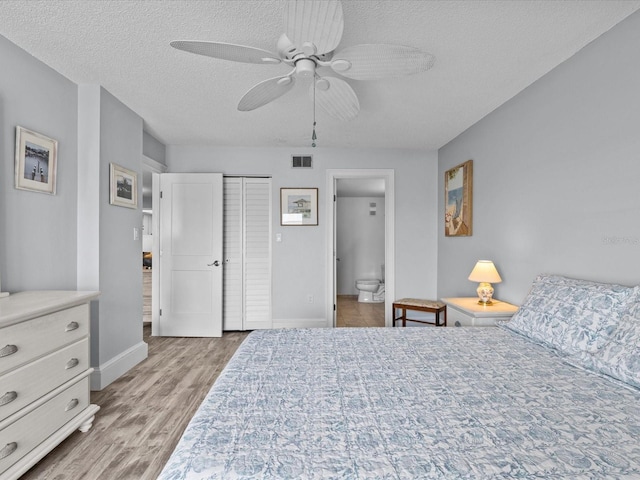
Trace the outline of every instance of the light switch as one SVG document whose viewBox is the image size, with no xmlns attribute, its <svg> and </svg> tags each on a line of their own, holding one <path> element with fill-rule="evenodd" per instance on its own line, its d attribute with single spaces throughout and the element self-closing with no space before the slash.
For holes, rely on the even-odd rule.
<svg viewBox="0 0 640 480">
<path fill-rule="evenodd" d="M 276 233 L 276 242 L 280 242 L 282 241 L 282 237 L 281 233 Z"/>
<path fill-rule="evenodd" d="M 133 240 L 135 241 L 139 239 L 139 229 L 136 227 L 134 227 L 133 230 Z"/>
</svg>

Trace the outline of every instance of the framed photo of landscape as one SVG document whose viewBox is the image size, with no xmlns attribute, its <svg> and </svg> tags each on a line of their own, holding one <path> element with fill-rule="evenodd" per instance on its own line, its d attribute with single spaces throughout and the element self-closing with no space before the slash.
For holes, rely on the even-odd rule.
<svg viewBox="0 0 640 480">
<path fill-rule="evenodd" d="M 16 126 L 15 168 L 15 188 L 50 194 L 56 194 L 57 153 L 58 142 L 46 136 L 19 126 Z"/>
<path fill-rule="evenodd" d="M 444 180 L 445 190 L 445 236 L 472 236 L 472 202 L 473 186 L 472 182 L 473 168 L 473 161 L 469 160 L 446 171 Z"/>
<path fill-rule="evenodd" d="M 114 163 L 110 163 L 110 204 L 130 208 L 137 208 L 138 204 L 137 191 L 137 172 L 125 168 Z"/>
<path fill-rule="evenodd" d="M 296 226 L 318 226 L 318 188 L 281 188 L 281 201 L 280 205 L 281 213 L 281 225 L 285 226 L 289 225 Z"/>
</svg>

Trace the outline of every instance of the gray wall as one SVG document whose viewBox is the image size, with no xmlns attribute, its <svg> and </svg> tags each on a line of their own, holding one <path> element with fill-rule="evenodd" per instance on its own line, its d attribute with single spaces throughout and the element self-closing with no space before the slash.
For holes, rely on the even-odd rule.
<svg viewBox="0 0 640 480">
<path fill-rule="evenodd" d="M 143 142 L 142 149 L 143 155 L 163 164 L 166 164 L 166 146 L 146 131 L 143 131 L 143 136 L 142 140 Z"/>
<path fill-rule="evenodd" d="M 138 173 L 138 179 L 141 180 L 142 119 L 136 114 L 105 90 L 101 89 L 101 154 L 100 165 L 101 173 L 100 196 L 103 201 L 100 217 L 100 252 L 101 328 L 101 336 L 100 355 L 100 363 L 102 364 L 142 341 L 142 276 L 141 239 L 142 235 L 141 184 L 138 180 L 138 209 L 132 209 L 109 204 L 109 173 L 110 163 L 114 163 Z M 138 237 L 134 241 L 134 228 L 138 230 Z"/>
<path fill-rule="evenodd" d="M 640 13 L 635 13 L 448 144 L 439 151 L 439 193 L 438 292 L 440 296 L 474 296 L 476 285 L 466 280 L 477 259 L 493 259 L 504 282 L 496 285 L 495 297 L 520 304 L 538 273 L 553 273 L 582 278 L 631 284 L 640 284 Z M 444 237 L 443 219 L 444 171 L 468 159 L 474 159 L 473 237 L 464 238 Z"/>
<path fill-rule="evenodd" d="M 0 35 L 0 54 L 2 75 L 0 73 L 0 270 L 2 281 L 2 290 L 11 292 L 42 289 L 76 289 L 77 137 L 77 86 L 72 83 L 4 38 Z M 14 189 L 15 130 L 18 125 L 58 140 L 57 193 L 53 195 Z"/>
<path fill-rule="evenodd" d="M 81 183 L 79 188 L 78 281 L 78 288 L 100 290 L 101 294 L 98 304 L 93 307 L 91 329 L 92 361 L 95 371 L 91 379 L 92 389 L 102 389 L 147 356 L 147 346 L 142 340 L 142 275 L 141 256 L 142 216 L 141 205 L 142 187 L 140 182 L 142 165 L 142 119 L 102 87 L 82 84 L 79 88 L 80 141 L 79 148 L 82 159 L 79 170 Z M 110 204 L 110 163 L 114 163 L 138 173 L 138 208 L 132 209 Z M 134 239 L 134 230 L 137 230 L 138 237 Z"/>
<path fill-rule="evenodd" d="M 101 297 L 92 304 L 91 340 L 93 349 L 91 363 L 96 370 L 92 376 L 92 388 L 103 387 L 146 356 L 146 345 L 142 340 L 141 240 L 133 241 L 133 227 L 141 228 L 141 208 L 134 210 L 109 205 L 109 162 L 115 162 L 137 172 L 141 171 L 142 145 L 142 119 L 99 86 L 77 86 L 0 35 L 0 57 L 2 61 L 0 80 L 0 266 L 2 277 L 2 290 L 12 292 L 43 289 L 69 290 L 80 289 L 101 291 Z M 14 189 L 14 164 L 15 128 L 19 125 L 58 140 L 57 190 L 55 196 Z"/>
<path fill-rule="evenodd" d="M 219 172 L 225 174 L 264 174 L 273 176 L 272 189 L 273 211 L 272 233 L 282 233 L 282 242 L 273 242 L 273 303 L 272 314 L 274 321 L 328 318 L 325 310 L 326 288 L 326 169 L 366 168 L 395 169 L 395 208 L 396 296 L 435 297 L 436 290 L 437 199 L 436 152 L 426 151 L 371 149 L 330 149 L 320 148 L 297 151 L 281 148 L 226 148 L 167 146 L 167 163 L 170 172 Z M 319 225 L 315 227 L 280 227 L 279 214 L 279 193 L 281 187 L 319 187 Z M 291 169 L 291 154 L 299 155 L 313 153 L 314 168 L 302 171 Z M 307 304 L 307 295 L 314 295 L 314 304 Z"/>
</svg>

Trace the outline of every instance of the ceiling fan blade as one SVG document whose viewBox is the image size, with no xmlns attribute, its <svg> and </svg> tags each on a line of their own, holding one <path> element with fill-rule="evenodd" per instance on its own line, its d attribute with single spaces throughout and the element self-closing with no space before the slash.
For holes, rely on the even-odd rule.
<svg viewBox="0 0 640 480">
<path fill-rule="evenodd" d="M 288 39 L 307 55 L 322 54 L 333 51 L 339 43 L 342 36 L 344 24 L 342 6 L 339 0 L 318 1 L 306 0 L 289 0 L 285 13 L 285 31 Z"/>
<path fill-rule="evenodd" d="M 238 105 L 238 111 L 251 111 L 267 104 L 285 94 L 294 86 L 295 80 L 294 76 L 290 74 L 282 77 L 275 77 L 264 81 L 256 85 L 252 88 L 243 96 Z"/>
<path fill-rule="evenodd" d="M 354 91 L 346 81 L 335 77 L 322 77 L 316 81 L 315 96 L 316 104 L 331 116 L 340 120 L 347 121 L 354 118 L 358 115 L 360 108 L 358 99 Z M 314 85 L 312 84 L 310 90 L 310 94 L 313 99 L 314 91 Z"/>
<path fill-rule="evenodd" d="M 174 41 L 170 43 L 173 48 L 200 55 L 221 59 L 239 62 L 262 64 L 278 64 L 281 60 L 277 54 L 261 49 L 247 46 L 216 42 L 194 41 Z"/>
<path fill-rule="evenodd" d="M 358 80 L 369 80 L 408 75 L 426 71 L 434 65 L 435 57 L 416 48 L 401 45 L 381 44 L 364 44 L 350 47 L 334 54 L 333 58 L 330 64 L 333 70 L 346 77 Z"/>
</svg>

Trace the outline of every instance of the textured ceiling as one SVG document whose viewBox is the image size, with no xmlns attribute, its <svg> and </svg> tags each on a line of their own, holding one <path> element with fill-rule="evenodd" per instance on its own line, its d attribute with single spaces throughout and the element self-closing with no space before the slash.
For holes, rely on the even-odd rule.
<svg viewBox="0 0 640 480">
<path fill-rule="evenodd" d="M 204 40 L 242 44 L 275 51 L 275 42 L 283 30 L 283 5 L 280 0 L 242 1 L 82 0 L 0 1 L 0 33 L 77 84 L 100 84 L 142 117 L 147 131 L 166 144 L 191 144 L 229 146 L 268 146 L 309 147 L 313 112 L 306 85 L 296 84 L 295 89 L 274 102 L 252 112 L 237 112 L 237 103 L 248 89 L 260 81 L 288 72 L 290 67 L 243 64 L 192 55 L 169 47 L 172 40 Z M 332 147 L 378 147 L 439 148 L 640 7 L 640 0 L 532 1 L 457 1 L 347 0 L 343 2 L 345 24 L 341 47 L 364 43 L 395 43 L 417 47 L 436 56 L 434 69 L 414 76 L 365 82 L 349 80 L 359 98 L 361 111 L 357 119 L 344 123 L 317 112 L 318 145 Z"/>
</svg>

